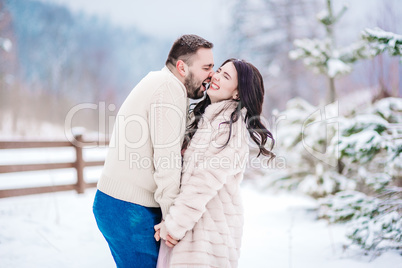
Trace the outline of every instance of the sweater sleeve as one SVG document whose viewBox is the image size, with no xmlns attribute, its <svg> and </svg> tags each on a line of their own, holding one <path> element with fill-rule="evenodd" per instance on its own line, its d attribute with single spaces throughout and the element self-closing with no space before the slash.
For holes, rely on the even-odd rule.
<svg viewBox="0 0 402 268">
<path fill-rule="evenodd" d="M 188 160 L 189 164 L 194 167 L 183 166 L 184 170 L 188 168 L 193 170 L 189 173 L 190 177 L 186 182 L 182 182 L 180 193 L 170 210 L 165 220 L 167 232 L 174 238 L 178 240 L 182 239 L 187 231 L 192 230 L 206 210 L 207 203 L 217 195 L 219 190 L 226 184 L 228 177 L 244 170 L 244 166 L 239 163 L 239 158 L 246 156 L 245 144 L 236 144 L 238 136 L 233 130 L 231 140 L 227 146 L 223 148 L 222 147 L 227 141 L 229 133 L 229 129 L 227 125 L 221 125 L 217 134 L 212 136 L 212 140 L 208 142 L 208 147 L 205 154 L 199 155 L 195 153 L 192 154 L 193 159 Z M 245 140 L 239 141 L 245 143 Z M 201 132 L 197 134 L 203 135 Z"/>
<path fill-rule="evenodd" d="M 151 106 L 149 118 L 151 135 L 153 150 L 154 180 L 157 186 L 154 197 L 161 207 L 163 218 L 167 215 L 169 208 L 179 193 L 181 172 L 181 146 L 184 136 L 186 117 L 186 106 L 187 100 L 182 89 L 171 83 L 166 83 L 157 90 L 154 96 L 154 101 Z"/>
</svg>

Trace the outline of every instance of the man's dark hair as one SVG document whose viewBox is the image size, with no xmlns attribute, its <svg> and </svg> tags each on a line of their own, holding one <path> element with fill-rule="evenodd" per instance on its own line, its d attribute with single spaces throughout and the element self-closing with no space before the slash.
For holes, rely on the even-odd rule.
<svg viewBox="0 0 402 268">
<path fill-rule="evenodd" d="M 189 35 L 183 35 L 176 40 L 173 45 L 169 53 L 168 57 L 166 61 L 165 65 L 171 64 L 175 66 L 178 60 L 183 60 L 186 64 L 191 65 L 191 62 L 189 61 L 190 57 L 196 53 L 201 48 L 206 48 L 213 49 L 213 44 L 201 37 L 196 35 L 191 34 Z"/>
</svg>

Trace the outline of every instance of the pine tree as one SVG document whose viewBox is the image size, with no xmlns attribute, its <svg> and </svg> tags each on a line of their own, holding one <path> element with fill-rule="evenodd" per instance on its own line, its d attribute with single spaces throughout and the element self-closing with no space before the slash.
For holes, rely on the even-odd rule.
<svg viewBox="0 0 402 268">
<path fill-rule="evenodd" d="M 387 98 L 379 101 L 362 111 L 356 111 L 346 117 L 338 116 L 339 128 L 327 123 L 329 119 L 333 117 L 335 106 L 331 105 L 320 109 L 301 99 L 294 99 L 288 102 L 287 109 L 278 115 L 279 120 L 277 134 L 277 156 L 285 156 L 287 161 L 287 168 L 270 173 L 271 186 L 300 191 L 318 199 L 320 204 L 319 216 L 327 219 L 331 222 L 349 222 L 348 238 L 365 250 L 374 251 L 402 248 L 402 207 L 400 201 L 402 193 L 402 130 L 399 126 L 402 122 L 402 98 Z M 326 159 L 318 157 L 307 150 L 306 146 L 311 146 L 312 151 L 323 152 L 317 156 L 326 156 Z M 329 164 L 334 160 L 338 160 L 338 166 L 335 168 Z M 334 153 L 339 150 L 339 154 Z"/>
<path fill-rule="evenodd" d="M 355 62 L 362 59 L 369 59 L 383 53 L 388 53 L 392 56 L 401 56 L 402 36 L 379 29 L 367 29 L 362 32 L 361 39 L 347 47 L 337 47 L 334 39 L 333 28 L 347 9 L 345 7 L 335 15 L 331 7 L 331 1 L 327 0 L 327 9 L 318 15 L 319 22 L 326 28 L 326 36 L 323 40 L 313 39 L 297 39 L 294 43 L 296 48 L 288 53 L 291 59 L 303 59 L 304 64 L 317 73 L 324 74 L 329 80 L 328 100 L 330 104 L 323 108 L 315 107 L 299 99 L 289 101 L 285 111 L 278 116 L 285 118 L 276 136 L 284 138 L 278 140 L 278 155 L 285 154 L 289 164 L 288 169 L 272 174 L 273 186 L 298 190 L 320 199 L 320 216 L 327 218 L 331 222 L 350 222 L 348 234 L 349 239 L 366 250 L 402 249 L 402 207 L 400 201 L 402 193 L 402 131 L 400 127 L 402 120 L 402 98 L 389 98 L 383 99 L 364 109 L 356 110 L 345 116 L 338 115 L 337 120 L 339 127 L 328 126 L 319 128 L 326 124 L 325 114 L 331 113 L 335 99 L 335 78 L 351 72 Z M 336 169 L 328 163 L 338 160 Z M 306 131 L 306 126 L 310 126 L 310 131 Z"/>
<path fill-rule="evenodd" d="M 286 110 L 278 114 L 278 127 L 276 131 L 277 141 L 277 155 L 285 157 L 287 161 L 287 168 L 270 174 L 271 181 L 271 185 L 275 187 L 295 190 L 296 189 L 313 197 L 317 198 L 329 195 L 341 190 L 356 188 L 353 180 L 346 177 L 338 172 L 337 161 L 337 145 L 330 146 L 332 141 L 338 136 L 338 130 L 337 123 L 331 123 L 331 119 L 339 116 L 337 104 L 328 105 L 324 107 L 316 107 L 301 98 L 296 98 L 289 101 L 287 104 Z"/>
<path fill-rule="evenodd" d="M 260 69 L 264 78 L 269 79 L 266 84 L 271 92 L 270 96 L 266 100 L 266 106 L 283 107 L 285 103 L 281 103 L 285 99 L 284 94 L 289 99 L 304 93 L 307 95 L 309 91 L 303 89 L 311 88 L 308 83 L 300 83 L 299 81 L 304 79 L 301 74 L 302 65 L 294 63 L 288 56 L 288 51 L 291 49 L 293 40 L 299 36 L 306 34 L 310 36 L 315 36 L 314 26 L 305 18 L 310 17 L 315 11 L 318 0 L 300 0 L 296 1 L 290 0 L 236 0 L 233 6 L 233 21 L 230 29 L 228 47 L 232 54 L 239 58 L 243 58 L 251 62 Z M 276 96 L 276 92 L 281 92 Z"/>
<path fill-rule="evenodd" d="M 398 126 L 402 121 L 402 100 L 398 98 L 387 98 L 377 102 L 373 107 L 364 113 L 347 118 L 341 121 L 339 145 L 340 158 L 344 166 L 341 173 L 346 177 L 356 180 L 356 187 L 354 191 L 341 191 L 333 195 L 320 200 L 321 205 L 320 216 L 327 218 L 332 222 L 350 222 L 347 236 L 354 242 L 366 250 L 375 250 L 402 249 L 402 206 L 400 200 L 402 196 L 402 141 L 401 137 L 402 131 Z"/>
<path fill-rule="evenodd" d="M 327 99 L 328 103 L 334 102 L 336 98 L 335 78 L 339 76 L 351 73 L 353 65 L 357 60 L 370 58 L 373 55 L 367 52 L 367 43 L 360 40 L 346 47 L 337 47 L 334 32 L 335 25 L 347 10 L 346 5 L 337 13 L 335 14 L 331 5 L 331 0 L 327 0 L 327 9 L 320 12 L 317 16 L 318 21 L 326 29 L 326 35 L 324 39 L 296 39 L 294 42 L 295 49 L 289 52 L 289 57 L 294 60 L 302 59 L 305 65 L 316 73 L 324 74 L 328 78 L 329 90 L 328 88 Z"/>
</svg>

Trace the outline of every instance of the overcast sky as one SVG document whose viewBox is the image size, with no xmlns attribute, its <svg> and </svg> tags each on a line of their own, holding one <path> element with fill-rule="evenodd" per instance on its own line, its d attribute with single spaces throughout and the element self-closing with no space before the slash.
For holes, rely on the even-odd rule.
<svg viewBox="0 0 402 268">
<path fill-rule="evenodd" d="M 220 0 L 204 0 L 200 1 L 178 0 L 145 0 L 141 1 L 135 0 L 42 0 L 40 1 L 58 3 L 69 7 L 74 11 L 83 11 L 87 13 L 107 18 L 115 24 L 126 26 L 135 26 L 143 32 L 173 39 L 182 34 L 189 33 L 197 34 L 213 42 L 223 33 L 223 29 L 228 22 L 229 16 L 230 1 Z"/>
<path fill-rule="evenodd" d="M 51 2 L 61 4 L 69 7 L 74 11 L 82 11 L 94 15 L 108 19 L 115 24 L 123 26 L 134 26 L 146 33 L 160 36 L 173 40 L 182 34 L 189 33 L 197 34 L 215 43 L 223 42 L 224 32 L 231 19 L 230 10 L 234 1 L 226 0 L 39 0 L 45 2 Z M 337 28 L 345 29 L 349 29 L 351 25 L 360 23 L 359 27 L 351 27 L 360 33 L 360 29 L 371 25 L 367 25 L 367 19 L 376 17 L 383 0 L 337 0 L 333 2 L 335 11 L 340 10 L 343 4 L 348 4 L 349 10 L 341 21 L 341 25 Z M 393 6 L 402 0 L 386 0 L 383 4 L 394 2 Z"/>
<path fill-rule="evenodd" d="M 57 3 L 69 7 L 72 11 L 83 12 L 110 20 L 114 24 L 122 26 L 134 26 L 141 31 L 147 34 L 164 38 L 173 41 L 182 34 L 190 33 L 199 35 L 214 43 L 214 52 L 218 61 L 223 60 L 219 55 L 224 54 L 226 38 L 231 34 L 226 32 L 228 26 L 231 22 L 231 9 L 234 1 L 228 0 L 41 0 L 39 1 Z M 399 22 L 387 21 L 383 14 L 396 13 L 390 14 L 389 19 L 395 18 L 402 6 L 402 0 L 348 0 L 333 0 L 333 4 L 336 14 L 341 9 L 343 4 L 347 4 L 349 8 L 336 27 L 336 32 L 342 39 L 340 43 L 348 44 L 356 40 L 364 28 L 373 27 L 379 24 L 391 25 L 388 30 L 398 32 L 401 28 L 396 26 Z M 384 23 L 379 23 L 377 16 L 382 16 Z M 321 5 L 325 6 L 325 1 L 323 0 Z M 261 18 L 253 18 L 258 22 Z"/>
</svg>

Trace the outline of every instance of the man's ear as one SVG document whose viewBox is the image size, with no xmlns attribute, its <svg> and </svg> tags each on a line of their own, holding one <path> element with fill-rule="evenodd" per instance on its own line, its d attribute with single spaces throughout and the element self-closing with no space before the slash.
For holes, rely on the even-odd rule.
<svg viewBox="0 0 402 268">
<path fill-rule="evenodd" d="M 188 72 L 188 67 L 186 63 L 182 60 L 178 60 L 176 64 L 176 68 L 178 72 L 182 77 L 186 77 L 186 76 Z"/>
</svg>

